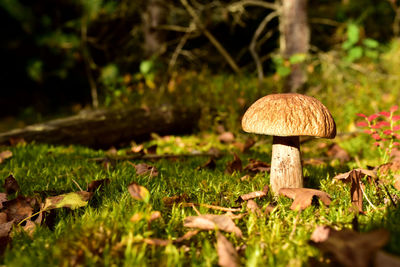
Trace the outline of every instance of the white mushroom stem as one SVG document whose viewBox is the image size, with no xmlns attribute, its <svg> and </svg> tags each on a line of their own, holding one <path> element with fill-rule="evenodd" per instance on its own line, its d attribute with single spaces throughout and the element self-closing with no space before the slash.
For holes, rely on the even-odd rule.
<svg viewBox="0 0 400 267">
<path fill-rule="evenodd" d="M 272 155 L 271 165 L 270 180 L 271 188 L 274 194 L 278 195 L 280 188 L 303 188 L 303 178 L 301 161 L 300 146 L 299 136 L 291 136 L 285 137 L 273 136 Z"/>
</svg>

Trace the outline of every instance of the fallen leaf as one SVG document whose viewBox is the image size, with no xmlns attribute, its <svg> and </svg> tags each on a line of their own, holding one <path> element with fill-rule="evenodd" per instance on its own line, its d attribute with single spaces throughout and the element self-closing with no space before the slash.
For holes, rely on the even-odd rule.
<svg viewBox="0 0 400 267">
<path fill-rule="evenodd" d="M 4 212 L 0 212 L 0 224 L 3 224 L 9 221 L 7 219 L 7 214 Z"/>
<path fill-rule="evenodd" d="M 229 132 L 225 132 L 221 133 L 218 137 L 218 140 L 222 143 L 232 143 L 235 139 L 235 135 L 234 137 L 233 133 Z"/>
<path fill-rule="evenodd" d="M 180 243 L 182 242 L 190 239 L 194 236 L 198 234 L 199 230 L 192 230 L 187 232 L 181 237 L 177 238 L 172 242 L 176 243 Z"/>
<path fill-rule="evenodd" d="M 168 206 L 172 206 L 173 204 L 177 204 L 183 202 L 187 202 L 189 201 L 189 197 L 185 192 L 184 194 L 176 196 L 167 197 L 163 197 L 162 200 L 164 204 L 164 205 Z"/>
<path fill-rule="evenodd" d="M 11 146 L 21 145 L 25 145 L 26 144 L 26 140 L 25 142 L 24 138 L 14 137 L 16 138 L 11 138 L 10 137 L 9 142 Z"/>
<path fill-rule="evenodd" d="M 306 188 L 281 188 L 279 191 L 279 195 L 282 195 L 290 198 L 294 200 L 290 208 L 290 209 L 295 210 L 299 209 L 303 210 L 308 207 L 311 206 L 313 198 L 318 197 L 325 205 L 329 206 L 331 202 L 330 195 L 325 192 L 318 190 Z"/>
<path fill-rule="evenodd" d="M 0 164 L 5 160 L 11 157 L 12 157 L 13 153 L 9 150 L 5 150 L 5 151 L 0 152 Z"/>
<path fill-rule="evenodd" d="M 221 230 L 227 232 L 235 233 L 237 237 L 242 237 L 242 231 L 238 228 L 230 217 L 225 215 L 221 215 L 205 214 L 207 215 L 193 216 L 185 217 L 184 224 L 185 227 L 193 228 L 197 228 L 203 230 Z"/>
<path fill-rule="evenodd" d="M 333 159 L 338 159 L 340 163 L 344 163 L 350 161 L 350 156 L 348 152 L 335 143 L 332 143 L 328 148 L 327 153 L 326 151 L 327 156 Z"/>
<path fill-rule="evenodd" d="M 241 172 L 242 170 L 242 162 L 238 155 L 235 152 L 234 154 L 234 160 L 230 162 L 229 161 L 226 168 L 226 172 L 230 174 L 234 173 L 235 172 Z"/>
<path fill-rule="evenodd" d="M 11 221 L 6 223 L 0 224 L 0 255 L 3 255 L 7 247 L 7 246 L 11 241 L 10 233 L 13 225 L 15 221 Z"/>
<path fill-rule="evenodd" d="M 240 180 L 242 181 L 246 181 L 250 180 L 251 176 L 249 175 L 245 175 L 241 177 Z"/>
<path fill-rule="evenodd" d="M 214 158 L 212 157 L 210 157 L 209 160 L 197 168 L 197 170 L 205 169 L 205 168 L 213 170 L 216 168 L 216 163 Z"/>
<path fill-rule="evenodd" d="M 138 183 L 133 182 L 128 186 L 128 190 L 132 197 L 133 198 L 136 200 L 143 201 L 146 203 L 148 203 L 150 198 L 150 194 L 148 190 L 144 187 L 137 184 Z"/>
<path fill-rule="evenodd" d="M 208 150 L 208 154 L 212 156 L 212 157 L 216 159 L 220 158 L 223 154 L 218 148 L 212 147 Z"/>
<path fill-rule="evenodd" d="M 359 212 L 363 212 L 363 193 L 362 193 L 364 185 L 362 184 L 361 179 L 366 175 L 374 178 L 377 177 L 375 172 L 370 170 L 360 169 L 355 169 L 348 172 L 341 174 L 335 176 L 334 179 L 343 180 L 344 182 L 348 182 L 352 184 L 350 189 L 352 205 L 357 208 Z"/>
<path fill-rule="evenodd" d="M 333 262 L 333 266 L 338 263 L 344 266 L 353 267 L 365 267 L 369 266 L 373 263 L 376 252 L 388 242 L 389 238 L 389 233 L 385 230 L 377 230 L 366 233 L 358 233 L 348 229 L 337 231 L 326 226 L 318 226 L 312 234 L 310 243 L 329 255 L 332 255 L 335 262 Z"/>
<path fill-rule="evenodd" d="M 162 214 L 158 211 L 152 211 L 149 217 L 148 218 L 148 222 L 151 222 L 158 219 L 162 218 L 161 215 Z"/>
<path fill-rule="evenodd" d="M 251 147 L 255 144 L 255 140 L 251 138 L 248 138 L 245 143 L 239 142 L 234 142 L 233 145 L 239 149 L 242 153 L 244 153 L 248 152 Z"/>
<path fill-rule="evenodd" d="M 268 214 L 272 212 L 276 207 L 275 205 L 269 204 L 266 208 L 264 212 L 264 214 Z"/>
<path fill-rule="evenodd" d="M 246 209 L 255 214 L 258 216 L 261 216 L 262 213 L 261 210 L 255 201 L 250 199 L 251 200 L 248 200 L 246 205 Z"/>
<path fill-rule="evenodd" d="M 14 223 L 18 223 L 27 217 L 29 217 L 33 212 L 35 208 L 39 209 L 39 205 L 38 201 L 34 198 L 26 197 L 19 195 L 17 198 L 4 202 L 3 201 L 4 211 L 7 215 L 7 221 L 11 221 L 12 220 L 16 222 Z"/>
<path fill-rule="evenodd" d="M 218 260 L 218 264 L 219 266 L 228 267 L 234 267 L 239 266 L 239 257 L 234 247 L 233 246 L 223 234 L 218 231 L 217 231 L 216 235 L 217 243 L 217 251 L 219 259 Z"/>
<path fill-rule="evenodd" d="M 134 153 L 142 153 L 144 152 L 144 148 L 143 144 L 137 145 L 136 144 L 132 144 L 131 147 L 130 151 Z"/>
<path fill-rule="evenodd" d="M 145 149 L 146 154 L 156 154 L 157 148 L 157 144 L 156 144 L 154 145 L 153 145 Z"/>
<path fill-rule="evenodd" d="M 149 245 L 162 246 L 166 246 L 172 243 L 171 240 L 168 240 L 156 238 L 145 238 L 144 237 L 143 242 Z"/>
<path fill-rule="evenodd" d="M 377 167 L 378 170 L 380 174 L 384 174 L 385 175 L 389 173 L 390 171 L 394 173 L 398 173 L 400 170 L 400 161 L 394 161 L 392 162 L 388 162 L 390 163 L 383 164 Z"/>
<path fill-rule="evenodd" d="M 267 184 L 263 189 L 262 191 L 256 191 L 252 192 L 239 196 L 239 198 L 235 201 L 237 202 L 241 202 L 256 198 L 261 198 L 266 196 L 269 190 L 269 188 Z"/>
<path fill-rule="evenodd" d="M 113 146 L 109 148 L 105 153 L 106 155 L 111 156 L 116 156 L 118 154 L 118 150 Z"/>
<path fill-rule="evenodd" d="M 14 177 L 13 175 L 9 175 L 5 180 L 5 181 L 3 186 L 6 192 L 6 194 L 13 194 L 20 191 L 20 188 L 18 183 Z"/>
<path fill-rule="evenodd" d="M 156 167 L 149 165 L 145 163 L 134 164 L 128 161 L 128 163 L 130 163 L 135 167 L 137 175 L 145 175 L 149 174 L 149 176 L 154 177 L 158 175 L 158 171 Z"/>
<path fill-rule="evenodd" d="M 399 175 L 394 175 L 394 187 L 398 190 L 400 190 L 400 175 L 398 174 Z"/>
<path fill-rule="evenodd" d="M 247 171 L 254 173 L 265 172 L 270 172 L 271 166 L 269 163 L 266 163 L 259 160 L 251 159 L 250 159 L 248 164 L 245 166 L 244 170 Z"/>
<path fill-rule="evenodd" d="M 106 178 L 104 179 L 96 180 L 91 182 L 88 186 L 87 192 L 94 192 L 98 190 L 99 188 L 103 189 L 105 185 L 109 184 L 110 183 L 110 179 Z"/>
<path fill-rule="evenodd" d="M 3 207 L 3 202 L 6 202 L 7 200 L 7 194 L 5 193 L 0 193 L 0 209 L 4 208 Z"/>
<path fill-rule="evenodd" d="M 52 209 L 63 208 L 69 208 L 73 210 L 87 205 L 88 201 L 91 197 L 92 193 L 84 191 L 81 191 L 77 192 L 73 192 L 65 194 L 57 195 L 59 196 L 48 197 L 45 199 L 45 203 L 43 209 L 43 211 L 47 211 Z"/>
</svg>

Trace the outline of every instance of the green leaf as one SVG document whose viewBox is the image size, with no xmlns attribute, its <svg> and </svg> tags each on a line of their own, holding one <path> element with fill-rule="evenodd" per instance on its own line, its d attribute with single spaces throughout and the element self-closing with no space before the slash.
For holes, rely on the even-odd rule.
<svg viewBox="0 0 400 267">
<path fill-rule="evenodd" d="M 369 48 L 378 48 L 379 46 L 379 42 L 375 40 L 370 38 L 367 38 L 363 40 L 363 45 Z"/>
<path fill-rule="evenodd" d="M 152 60 L 145 60 L 140 63 L 140 72 L 145 75 L 149 73 L 150 73 L 150 72 L 153 68 L 154 64 Z"/>
<path fill-rule="evenodd" d="M 365 49 L 365 56 L 370 58 L 373 59 L 377 59 L 379 56 L 379 52 L 375 50 L 369 49 Z"/>
<path fill-rule="evenodd" d="M 304 53 L 298 53 L 293 55 L 289 58 L 289 62 L 292 64 L 297 64 L 305 61 L 307 57 L 308 56 Z"/>
<path fill-rule="evenodd" d="M 285 77 L 291 73 L 291 69 L 289 67 L 283 66 L 278 66 L 276 72 L 277 72 L 279 76 L 284 77 Z"/>
<path fill-rule="evenodd" d="M 348 25 L 347 34 L 348 42 L 353 45 L 357 43 L 359 40 L 359 28 L 356 24 L 352 23 Z"/>
<path fill-rule="evenodd" d="M 64 208 L 64 207 L 72 209 L 76 209 L 80 207 L 86 206 L 92 194 L 88 192 L 84 191 L 79 191 L 81 192 L 73 192 L 57 196 L 51 197 L 46 198 L 45 203 L 43 210 L 47 211 L 48 210 L 59 208 Z"/>
<path fill-rule="evenodd" d="M 355 61 L 356 60 L 361 58 L 362 57 L 363 49 L 359 46 L 357 46 L 352 48 L 348 51 L 348 55 L 347 60 L 351 62 Z"/>
</svg>

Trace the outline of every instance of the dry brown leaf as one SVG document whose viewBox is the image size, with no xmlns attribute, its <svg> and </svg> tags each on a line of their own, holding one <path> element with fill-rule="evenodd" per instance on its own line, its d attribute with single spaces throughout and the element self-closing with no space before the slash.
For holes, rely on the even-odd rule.
<svg viewBox="0 0 400 267">
<path fill-rule="evenodd" d="M 152 177 L 156 176 L 158 175 L 158 171 L 156 167 L 149 165 L 145 163 L 134 164 L 128 161 L 128 163 L 130 163 L 135 167 L 137 175 L 148 175 Z"/>
<path fill-rule="evenodd" d="M 178 238 L 173 241 L 175 243 L 180 243 L 187 240 L 191 239 L 191 238 L 199 233 L 199 230 L 193 230 L 186 232 L 183 236 Z"/>
<path fill-rule="evenodd" d="M 251 200 L 248 200 L 246 205 L 246 209 L 251 212 L 258 216 L 261 216 L 262 214 L 261 210 L 255 201 L 250 199 Z"/>
<path fill-rule="evenodd" d="M 398 190 L 400 190 L 400 174 L 396 175 L 394 175 L 394 187 Z"/>
<path fill-rule="evenodd" d="M 3 202 L 6 202 L 7 200 L 7 194 L 5 193 L 0 193 L 0 209 L 4 208 L 3 207 Z"/>
<path fill-rule="evenodd" d="M 378 230 L 366 233 L 358 233 L 348 229 L 345 229 L 338 231 L 325 226 L 318 226 L 312 235 L 310 243 L 329 255 L 333 255 L 334 260 L 341 265 L 351 267 L 369 267 L 374 260 L 375 253 L 389 241 L 389 233 L 385 230 Z"/>
<path fill-rule="evenodd" d="M 9 150 L 5 150 L 5 151 L 0 152 L 0 163 L 1 163 L 5 160 L 11 157 L 12 157 L 13 153 Z"/>
<path fill-rule="evenodd" d="M 149 245 L 162 246 L 166 246 L 172 243 L 171 240 L 160 239 L 156 238 L 145 238 L 144 237 L 143 242 Z"/>
<path fill-rule="evenodd" d="M 400 161 L 398 160 L 396 161 L 391 162 L 384 164 L 383 164 L 377 167 L 378 170 L 380 174 L 384 174 L 385 175 L 389 173 L 390 171 L 394 173 L 398 173 L 400 170 Z"/>
<path fill-rule="evenodd" d="M 20 188 L 18 183 L 14 177 L 13 175 L 9 175 L 5 180 L 5 181 L 3 186 L 6 192 L 6 194 L 13 194 L 20 191 Z"/>
<path fill-rule="evenodd" d="M 268 214 L 272 212 L 276 207 L 275 205 L 269 204 L 266 208 L 264 212 L 264 214 Z"/>
<path fill-rule="evenodd" d="M 0 212 L 0 224 L 3 224 L 9 221 L 7 219 L 7 214 L 4 212 Z"/>
<path fill-rule="evenodd" d="M 248 164 L 245 166 L 244 170 L 256 174 L 254 173 L 265 172 L 270 172 L 271 166 L 269 163 L 266 163 L 259 160 L 251 159 L 250 159 Z"/>
<path fill-rule="evenodd" d="M 216 163 L 214 158 L 212 157 L 210 157 L 205 163 L 198 167 L 197 166 L 197 170 L 206 169 L 206 168 L 209 169 L 214 170 L 216 167 Z"/>
<path fill-rule="evenodd" d="M 13 220 L 16 223 L 18 223 L 24 219 L 32 214 L 35 208 L 39 209 L 39 204 L 36 199 L 28 197 L 25 197 L 20 195 L 16 198 L 15 199 L 4 202 L 3 201 L 4 211 L 7 215 L 7 220 L 9 221 Z"/>
<path fill-rule="evenodd" d="M 234 137 L 233 133 L 229 132 L 225 132 L 221 133 L 218 137 L 218 140 L 222 143 L 232 143 L 235 139 L 235 135 Z"/>
<path fill-rule="evenodd" d="M 96 180 L 91 182 L 88 186 L 87 192 L 94 192 L 98 189 L 100 188 L 103 189 L 105 185 L 109 184 L 110 183 L 110 179 L 106 178 L 104 179 Z"/>
<path fill-rule="evenodd" d="M 14 221 L 11 221 L 6 223 L 0 224 L 0 255 L 2 255 L 5 251 L 7 247 L 11 240 L 10 234 Z"/>
<path fill-rule="evenodd" d="M 341 174 L 335 176 L 334 179 L 343 180 L 343 181 L 351 183 L 351 189 L 350 189 L 352 205 L 357 208 L 359 212 L 363 212 L 363 193 L 362 193 L 364 185 L 362 184 L 361 179 L 366 175 L 376 179 L 377 176 L 375 171 L 374 171 L 362 169 L 355 169 L 348 172 Z"/>
<path fill-rule="evenodd" d="M 150 197 L 150 193 L 149 192 L 145 187 L 141 186 L 134 182 L 128 186 L 128 190 L 130 194 L 132 197 L 133 198 L 140 201 L 148 202 Z"/>
<path fill-rule="evenodd" d="M 249 139 L 246 139 L 245 143 L 239 142 L 235 142 L 232 144 L 240 150 L 240 152 L 244 153 L 248 152 L 251 147 L 255 144 L 255 140 L 251 138 L 247 138 Z"/>
<path fill-rule="evenodd" d="M 153 145 L 145 149 L 146 154 L 156 154 L 157 150 L 157 144 L 156 144 L 154 145 Z"/>
<path fill-rule="evenodd" d="M 130 151 L 133 153 L 141 153 L 143 152 L 144 148 L 143 144 L 137 145 L 136 144 L 132 144 L 131 147 Z"/>
<path fill-rule="evenodd" d="M 161 215 L 162 214 L 158 211 L 152 211 L 148 219 L 148 222 L 151 222 L 158 219 L 162 218 Z"/>
<path fill-rule="evenodd" d="M 338 159 L 342 164 L 346 162 L 350 161 L 350 156 L 348 152 L 335 143 L 334 143 L 330 145 L 327 152 L 326 151 L 327 156 L 333 159 Z"/>
<path fill-rule="evenodd" d="M 221 215 L 205 214 L 207 215 L 193 216 L 185 217 L 184 224 L 185 227 L 193 228 L 197 228 L 203 230 L 221 230 L 227 232 L 235 233 L 238 237 L 242 237 L 242 231 L 238 228 L 230 217 L 225 215 Z"/>
<path fill-rule="evenodd" d="M 251 178 L 251 176 L 249 175 L 245 175 L 240 178 L 240 179 L 242 182 L 245 181 L 249 181 Z"/>
<path fill-rule="evenodd" d="M 234 267 L 239 266 L 240 262 L 239 261 L 239 257 L 234 247 L 224 235 L 218 231 L 217 231 L 216 235 L 217 243 L 217 251 L 219 259 L 218 260 L 218 264 L 219 266 L 228 267 Z"/>
<path fill-rule="evenodd" d="M 330 195 L 325 192 L 318 190 L 306 188 L 282 188 L 279 190 L 279 194 L 290 198 L 294 200 L 290 208 L 293 210 L 297 210 L 298 209 L 303 210 L 308 207 L 311 206 L 313 198 L 318 197 L 325 205 L 329 206 L 331 202 Z"/>
<path fill-rule="evenodd" d="M 239 198 L 235 201 L 240 202 L 245 201 L 256 198 L 261 198 L 266 196 L 269 190 L 269 189 L 268 185 L 265 185 L 262 191 L 256 191 L 252 192 L 239 196 Z"/>
<path fill-rule="evenodd" d="M 235 152 L 234 155 L 234 160 L 228 163 L 226 167 L 226 172 L 230 174 L 234 173 L 235 172 L 241 172 L 242 170 L 242 162 L 238 155 Z"/>
</svg>

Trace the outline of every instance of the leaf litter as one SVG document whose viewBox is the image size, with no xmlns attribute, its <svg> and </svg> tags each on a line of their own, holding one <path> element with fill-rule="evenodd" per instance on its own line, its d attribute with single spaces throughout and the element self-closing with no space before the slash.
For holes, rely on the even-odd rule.
<svg viewBox="0 0 400 267">
<path fill-rule="evenodd" d="M 322 202 L 324 205 L 329 206 L 331 202 L 331 198 L 330 195 L 325 192 L 319 190 L 306 188 L 281 188 L 279 191 L 279 195 L 282 195 L 290 198 L 294 200 L 290 208 L 290 209 L 295 210 L 303 210 L 310 206 L 314 197 L 318 197 Z"/>
</svg>

